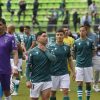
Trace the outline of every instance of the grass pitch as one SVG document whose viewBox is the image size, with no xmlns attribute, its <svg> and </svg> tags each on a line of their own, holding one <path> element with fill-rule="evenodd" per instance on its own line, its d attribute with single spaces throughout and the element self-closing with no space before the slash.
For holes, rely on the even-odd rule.
<svg viewBox="0 0 100 100">
<path fill-rule="evenodd" d="M 12 100 L 30 100 L 30 98 L 29 98 L 29 89 L 26 87 L 26 80 L 25 80 L 25 77 L 24 77 L 21 79 L 21 82 L 20 82 L 19 93 L 18 96 L 12 96 Z M 70 100 L 79 100 L 77 99 L 77 86 L 75 81 L 72 81 L 72 79 L 71 79 L 71 85 L 70 85 L 70 89 L 71 91 L 69 92 Z M 95 92 L 92 90 L 92 94 L 91 94 L 91 97 L 90 100 L 100 100 L 100 92 Z M 59 91 L 57 92 L 57 100 L 64 100 L 62 99 L 63 98 L 63 95 L 62 95 L 61 91 Z M 85 85 L 84 85 L 84 91 L 83 91 L 83 100 L 86 100 L 86 94 L 85 94 Z M 40 98 L 39 100 L 41 100 Z M 24 63 L 25 64 L 25 63 Z M 24 66 L 25 66 L 25 65 Z"/>
</svg>

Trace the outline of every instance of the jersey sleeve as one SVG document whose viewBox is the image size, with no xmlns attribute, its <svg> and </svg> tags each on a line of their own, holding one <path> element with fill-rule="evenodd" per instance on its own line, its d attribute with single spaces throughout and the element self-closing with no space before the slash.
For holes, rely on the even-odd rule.
<svg viewBox="0 0 100 100">
<path fill-rule="evenodd" d="M 71 50 L 70 46 L 68 46 L 69 54 L 68 52 L 68 57 L 71 57 Z"/>
<path fill-rule="evenodd" d="M 36 41 L 36 39 L 35 35 L 31 35 L 32 41 Z"/>
<path fill-rule="evenodd" d="M 13 35 L 11 40 L 12 46 L 12 50 L 17 50 L 17 43 L 14 36 Z"/>
<path fill-rule="evenodd" d="M 32 53 L 29 53 L 28 56 L 27 64 L 26 71 L 26 80 L 29 81 L 30 81 L 31 72 L 32 68 Z"/>
<path fill-rule="evenodd" d="M 76 44 L 75 41 L 72 47 L 72 54 L 75 59 L 76 57 Z"/>
<path fill-rule="evenodd" d="M 96 46 L 94 42 L 92 40 L 92 50 L 95 50 L 96 48 Z"/>
</svg>

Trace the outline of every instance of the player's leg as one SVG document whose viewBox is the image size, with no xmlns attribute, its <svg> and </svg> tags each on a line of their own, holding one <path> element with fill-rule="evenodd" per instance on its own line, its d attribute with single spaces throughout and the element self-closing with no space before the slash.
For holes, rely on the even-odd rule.
<svg viewBox="0 0 100 100">
<path fill-rule="evenodd" d="M 56 90 L 58 89 L 59 85 L 59 76 L 53 76 L 51 77 L 52 81 L 52 86 L 51 91 L 50 100 L 56 100 Z"/>
<path fill-rule="evenodd" d="M 42 100 L 49 100 L 50 96 L 51 89 L 52 85 L 52 82 L 50 81 L 48 82 L 43 82 L 42 90 L 41 94 Z"/>
<path fill-rule="evenodd" d="M 21 66 L 22 68 L 22 59 L 19 59 L 18 62 L 18 67 L 19 75 L 16 77 L 14 89 L 14 93 L 11 95 L 18 95 L 18 91 L 20 82 L 20 73 L 22 70 Z"/>
<path fill-rule="evenodd" d="M 88 67 L 84 69 L 85 78 L 86 86 L 86 100 L 90 100 L 91 90 L 91 82 L 93 82 L 93 68 L 92 67 Z"/>
<path fill-rule="evenodd" d="M 12 95 L 18 95 L 18 91 L 20 82 L 20 76 L 19 75 L 15 78 L 14 83 L 14 93 L 13 91 Z"/>
<path fill-rule="evenodd" d="M 98 85 L 100 73 L 100 71 L 95 70 L 94 73 L 94 82 L 93 87 L 94 91 L 99 92 L 100 90 Z"/>
<path fill-rule="evenodd" d="M 60 76 L 60 89 L 62 89 L 63 95 L 63 100 L 70 100 L 68 93 L 69 88 L 70 84 L 70 81 L 69 74 L 64 75 Z"/>
<path fill-rule="evenodd" d="M 20 77 L 18 73 L 18 76 L 13 79 L 12 79 L 14 83 L 14 90 L 12 94 L 12 95 L 16 96 L 14 95 L 18 95 L 18 90 L 20 81 Z M 11 63 L 12 68 L 14 65 L 14 60 L 12 59 L 10 59 Z M 18 60 L 18 72 L 19 70 L 20 64 L 20 60 Z"/>
<path fill-rule="evenodd" d="M 23 77 L 23 73 L 22 62 L 23 62 L 21 57 L 19 60 L 19 72 L 21 76 L 21 79 Z"/>
<path fill-rule="evenodd" d="M 0 100 L 2 100 L 3 93 L 1 83 L 0 84 Z"/>
<path fill-rule="evenodd" d="M 49 87 L 49 89 L 43 90 L 41 96 L 42 94 L 42 100 L 49 100 L 50 96 L 51 87 L 50 89 Z"/>
<path fill-rule="evenodd" d="M 2 79 L 1 83 L 3 91 L 4 91 L 5 99 L 6 100 L 11 100 L 10 87 L 10 77 L 12 76 L 4 74 L 3 76 L 2 74 Z"/>
<path fill-rule="evenodd" d="M 38 100 L 38 99 L 40 95 L 43 83 L 41 82 L 37 83 L 32 83 L 32 88 L 30 90 L 30 99 L 33 100 Z"/>
<path fill-rule="evenodd" d="M 84 74 L 83 70 L 84 72 L 83 68 L 76 67 L 75 69 L 76 71 L 76 78 L 77 86 L 77 90 L 78 100 L 82 100 L 83 90 L 83 82 L 84 76 L 83 72 Z"/>
</svg>

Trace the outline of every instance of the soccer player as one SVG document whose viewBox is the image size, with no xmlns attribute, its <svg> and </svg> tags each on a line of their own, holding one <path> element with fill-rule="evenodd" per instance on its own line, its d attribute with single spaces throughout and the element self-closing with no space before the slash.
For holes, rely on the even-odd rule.
<svg viewBox="0 0 100 100">
<path fill-rule="evenodd" d="M 74 42 L 74 38 L 70 37 L 69 35 L 69 31 L 70 31 L 68 27 L 64 27 L 62 28 L 65 33 L 64 34 L 64 39 L 63 40 L 64 44 L 66 44 L 70 46 L 71 47 L 72 47 Z M 68 63 L 68 69 L 70 75 L 70 66 L 69 68 L 70 65 Z M 69 90 L 70 90 L 70 89 L 69 88 Z"/>
<path fill-rule="evenodd" d="M 5 31 L 6 27 L 6 21 L 4 19 L 0 18 L 0 80 L 3 91 L 5 96 L 5 100 L 11 100 L 10 89 L 10 81 L 11 73 L 15 75 L 19 74 L 18 73 L 17 68 L 18 57 L 17 46 L 15 42 L 14 36 L 11 35 L 6 33 Z M 11 70 L 10 59 L 10 55 L 12 51 L 13 53 L 14 61 L 14 65 L 12 69 Z"/>
<path fill-rule="evenodd" d="M 36 44 L 35 39 L 35 38 L 34 34 L 31 34 L 31 30 L 30 26 L 25 26 L 24 29 L 25 34 L 24 37 L 24 42 L 26 49 L 26 51 L 28 51 L 34 47 L 35 47 L 35 42 Z"/>
<path fill-rule="evenodd" d="M 50 51 L 55 55 L 57 59 L 56 62 L 52 63 L 51 66 L 51 73 L 53 86 L 52 89 L 50 100 L 56 100 L 56 93 L 57 89 L 62 89 L 63 95 L 63 100 L 69 100 L 68 91 L 70 83 L 69 73 L 68 70 L 68 63 L 69 61 L 71 72 L 72 70 L 72 74 L 75 76 L 74 70 L 73 67 L 73 63 L 71 54 L 70 50 L 70 46 L 67 45 L 63 43 L 64 35 L 64 31 L 61 29 L 57 31 L 56 34 L 56 43 L 52 45 L 49 46 Z"/>
<path fill-rule="evenodd" d="M 94 43 L 91 39 L 87 38 L 87 28 L 85 26 L 81 26 L 80 29 L 80 38 L 75 41 L 73 49 L 75 54 L 76 60 L 76 79 L 78 87 L 77 91 L 78 95 L 78 100 L 82 100 L 83 86 L 83 82 L 87 83 L 86 84 L 86 100 L 90 100 L 91 88 L 91 83 L 93 80 L 93 76 L 92 61 L 92 57 L 94 53 L 95 47 L 94 48 Z"/>
<path fill-rule="evenodd" d="M 69 31 L 70 31 L 68 27 L 63 27 L 63 30 L 65 33 L 64 37 L 63 42 L 71 47 L 72 47 L 72 46 L 74 42 L 74 38 L 73 38 L 69 36 Z"/>
<path fill-rule="evenodd" d="M 19 74 L 18 75 L 14 81 L 15 85 L 14 83 L 14 91 L 12 95 L 18 95 L 19 84 L 20 82 L 20 71 L 22 71 L 22 60 L 23 52 L 23 48 L 21 46 L 21 39 L 19 35 L 20 34 L 15 33 L 15 26 L 12 24 L 11 24 L 7 26 L 7 30 L 8 34 L 10 34 L 14 36 L 15 38 L 16 44 L 17 42 L 18 52 L 18 70 Z M 12 68 L 14 64 L 14 60 L 11 54 L 11 64 Z"/>
<path fill-rule="evenodd" d="M 38 99 L 41 93 L 41 96 L 42 100 L 49 100 L 50 94 L 50 92 L 52 85 L 50 73 L 50 66 L 52 61 L 56 61 L 54 60 L 56 59 L 54 55 L 50 53 L 46 47 L 48 38 L 47 39 L 47 35 L 46 32 L 41 31 L 36 34 L 36 38 L 38 45 L 34 48 L 30 50 L 28 58 L 28 64 L 26 68 L 26 78 L 27 80 L 26 85 L 29 89 L 30 87 L 30 96 L 31 100 L 38 100 Z"/>
</svg>

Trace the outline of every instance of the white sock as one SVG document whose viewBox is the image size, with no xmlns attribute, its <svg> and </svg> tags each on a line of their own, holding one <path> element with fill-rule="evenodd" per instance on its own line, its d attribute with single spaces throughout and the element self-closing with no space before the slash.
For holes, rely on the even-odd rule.
<svg viewBox="0 0 100 100">
<path fill-rule="evenodd" d="M 2 100 L 2 97 L 0 97 L 0 100 Z"/>
<path fill-rule="evenodd" d="M 5 97 L 5 100 L 12 100 L 11 97 L 11 95 L 7 97 Z"/>
</svg>

